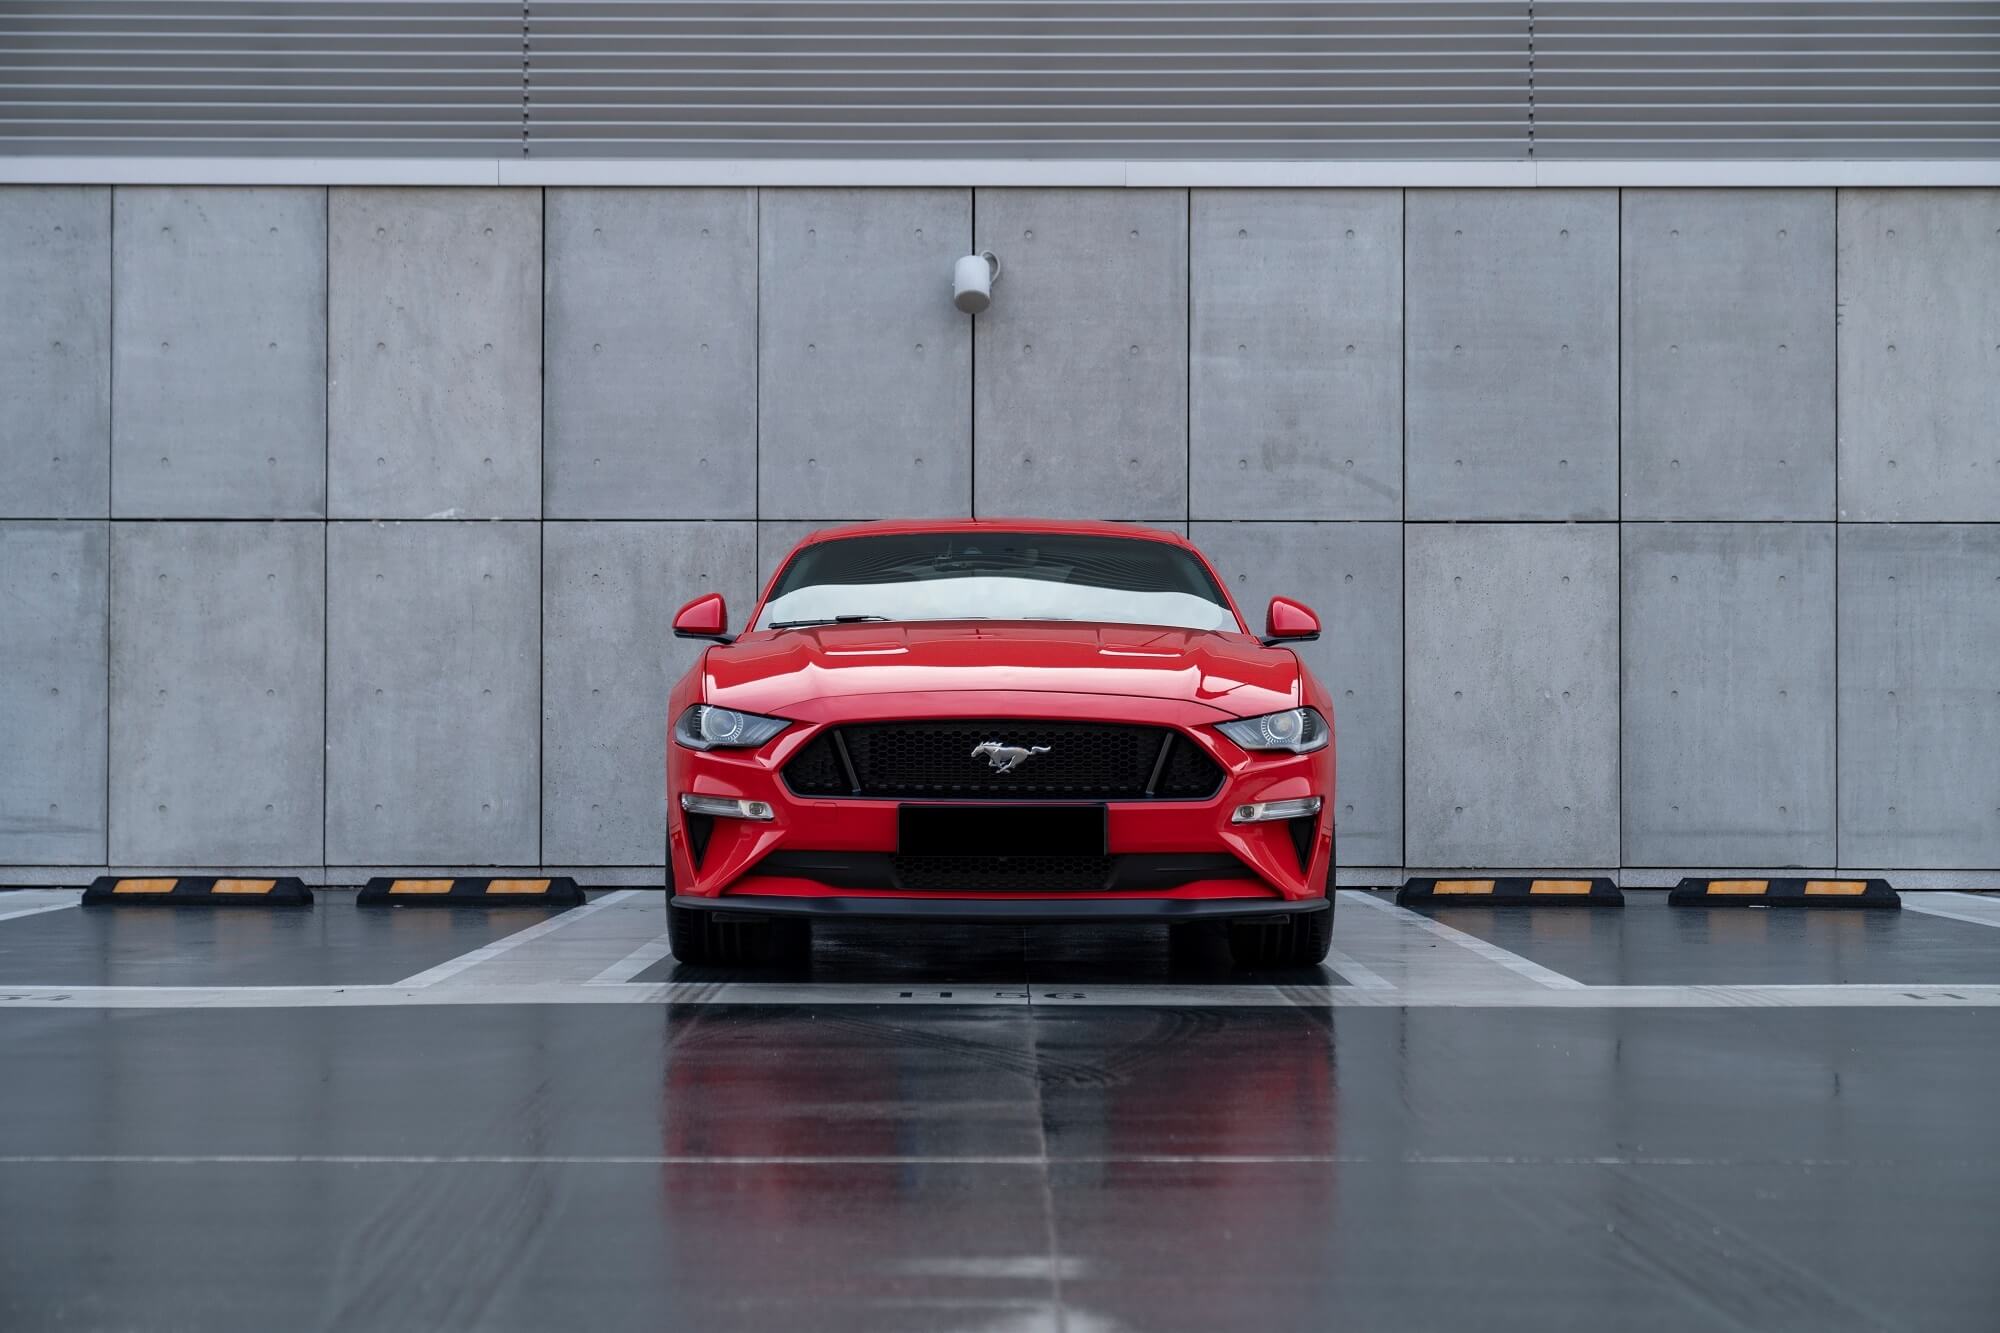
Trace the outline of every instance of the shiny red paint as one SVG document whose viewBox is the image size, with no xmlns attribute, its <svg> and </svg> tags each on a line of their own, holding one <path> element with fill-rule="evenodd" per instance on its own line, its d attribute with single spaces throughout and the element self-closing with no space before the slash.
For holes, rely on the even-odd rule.
<svg viewBox="0 0 2000 1333">
<path fill-rule="evenodd" d="M 709 703 L 787 719 L 794 724 L 758 749 L 692 751 L 667 739 L 667 784 L 670 871 L 673 893 L 683 896 L 851 897 L 884 894 L 909 898 L 1244 898 L 1308 901 L 1324 896 L 1331 871 L 1336 746 L 1303 755 L 1245 751 L 1215 730 L 1215 723 L 1305 704 L 1335 722 L 1330 696 L 1288 647 L 1263 645 L 1231 605 L 1238 630 L 1213 632 L 1149 626 L 977 620 L 835 625 L 783 631 L 756 630 L 709 648 L 670 692 L 666 729 L 693 703 Z M 1203 880 L 1160 891 L 1105 893 L 937 893 L 833 889 L 812 881 L 757 873 L 760 860 L 776 849 L 887 852 L 896 848 L 898 800 L 796 797 L 779 776 L 784 765 L 824 727 L 841 723 L 962 717 L 1116 721 L 1173 727 L 1204 749 L 1227 775 L 1217 794 L 1204 801 L 1111 801 L 1109 852 L 1230 852 L 1261 880 Z M 836 537 L 890 532 L 1037 531 L 1146 537 L 1201 554 L 1179 535 L 1114 523 L 995 519 L 870 522 L 814 533 L 793 550 Z M 1316 794 L 1326 802 L 1311 860 L 1303 870 L 1284 823 L 1232 824 L 1236 805 Z M 682 792 L 768 802 L 776 813 L 770 823 L 717 818 L 698 870 L 691 855 L 678 798 Z M 775 570 L 747 623 L 755 625 L 777 576 Z M 1317 628 L 1317 621 L 1301 604 L 1286 602 Z"/>
<path fill-rule="evenodd" d="M 673 630 L 677 636 L 693 638 L 720 638 L 727 634 L 727 611 L 725 599 L 718 593 L 708 593 L 694 598 L 683 606 L 673 619 Z"/>
<path fill-rule="evenodd" d="M 1292 640 L 1299 641 L 1317 639 L 1321 632 L 1321 624 L 1316 614 L 1304 604 L 1281 596 L 1271 598 L 1267 610 L 1265 640 Z"/>
</svg>

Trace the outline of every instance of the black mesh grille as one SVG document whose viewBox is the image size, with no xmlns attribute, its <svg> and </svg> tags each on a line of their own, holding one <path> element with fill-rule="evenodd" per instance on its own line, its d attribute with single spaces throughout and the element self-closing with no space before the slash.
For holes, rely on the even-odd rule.
<svg viewBox="0 0 2000 1333">
<path fill-rule="evenodd" d="M 1165 764 L 1155 785 L 1155 794 L 1160 797 L 1185 799 L 1206 797 L 1214 792 L 1221 778 L 1221 772 L 1214 762 L 1193 743 L 1177 736 L 1173 740 Z"/>
<path fill-rule="evenodd" d="M 815 736 L 784 769 L 785 780 L 794 791 L 804 795 L 840 795 L 851 794 L 850 784 L 843 771 L 830 730 Z"/>
<path fill-rule="evenodd" d="M 1214 793 L 1223 773 L 1194 743 L 1161 727 L 1009 719 L 866 724 L 838 728 L 862 796 L 889 798 L 1085 799 L 1202 798 Z M 814 739 L 785 767 L 785 778 L 793 790 L 805 795 L 837 795 L 854 793 L 830 731 Z M 1030 751 L 1005 773 L 994 766 L 993 756 L 975 752 L 987 742 Z M 1162 746 L 1172 738 L 1165 765 L 1160 765 Z"/>
<path fill-rule="evenodd" d="M 898 886 L 911 890 L 954 891 L 1007 890 L 1032 891 L 1095 891 L 1105 889 L 1114 864 L 1110 856 L 981 856 L 895 856 L 894 872 Z"/>
</svg>

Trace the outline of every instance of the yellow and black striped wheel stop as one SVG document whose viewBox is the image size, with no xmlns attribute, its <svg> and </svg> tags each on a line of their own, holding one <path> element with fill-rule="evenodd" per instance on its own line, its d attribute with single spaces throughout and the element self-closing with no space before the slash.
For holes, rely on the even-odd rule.
<svg viewBox="0 0 2000 1333">
<path fill-rule="evenodd" d="M 175 876 L 128 877 L 104 876 L 95 880 L 83 893 L 83 906 L 256 907 L 310 906 L 314 900 L 311 891 L 298 877 L 233 877 Z"/>
<path fill-rule="evenodd" d="M 1621 907 L 1624 903 L 1622 892 L 1609 877 L 1548 877 L 1452 878 L 1412 878 L 1397 892 L 1397 905 L 1510 905 L 1593 907 Z"/>
<path fill-rule="evenodd" d="M 1885 879 L 1789 878 L 1748 878 L 1706 879 L 1687 877 L 1670 893 L 1669 902 L 1675 906 L 1734 907 L 1778 907 L 1824 909 L 1898 909 L 1901 905 L 1900 897 Z"/>
<path fill-rule="evenodd" d="M 584 893 L 571 877 L 509 877 L 487 878 L 439 877 L 371 878 L 357 896 L 357 905 L 430 906 L 460 907 L 518 905 L 569 907 L 584 903 Z"/>
</svg>

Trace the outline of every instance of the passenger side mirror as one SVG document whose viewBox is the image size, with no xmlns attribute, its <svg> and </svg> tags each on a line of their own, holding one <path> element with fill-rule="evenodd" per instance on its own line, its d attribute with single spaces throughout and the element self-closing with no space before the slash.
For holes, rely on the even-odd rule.
<svg viewBox="0 0 2000 1333">
<path fill-rule="evenodd" d="M 1262 641 L 1266 646 L 1288 641 L 1299 642 L 1318 640 L 1321 632 L 1321 624 L 1316 614 L 1302 603 L 1282 597 L 1273 597 L 1268 606 L 1265 632 Z"/>
<path fill-rule="evenodd" d="M 725 598 L 719 593 L 708 593 L 694 599 L 682 607 L 673 620 L 673 634 L 679 638 L 704 639 L 726 644 L 734 640 L 727 632 L 728 619 Z"/>
</svg>

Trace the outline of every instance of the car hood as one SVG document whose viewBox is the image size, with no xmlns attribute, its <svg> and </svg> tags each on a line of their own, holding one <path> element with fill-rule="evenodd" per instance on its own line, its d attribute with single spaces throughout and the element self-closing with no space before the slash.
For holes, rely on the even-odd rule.
<svg viewBox="0 0 2000 1333">
<path fill-rule="evenodd" d="M 864 623 L 747 634 L 733 645 L 711 649 L 704 660 L 706 701 L 754 712 L 784 714 L 791 706 L 832 697 L 960 691 L 1030 691 L 1146 698 L 1203 704 L 1224 715 L 1252 716 L 1292 706 L 1300 701 L 1300 665 L 1290 650 L 1266 648 L 1248 635 L 1146 626 L 964 621 L 911 624 Z"/>
</svg>

